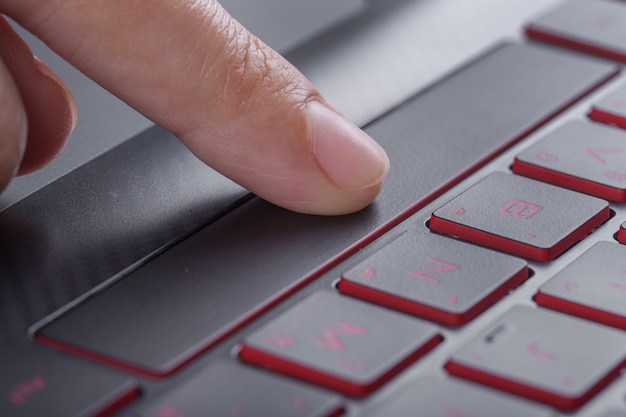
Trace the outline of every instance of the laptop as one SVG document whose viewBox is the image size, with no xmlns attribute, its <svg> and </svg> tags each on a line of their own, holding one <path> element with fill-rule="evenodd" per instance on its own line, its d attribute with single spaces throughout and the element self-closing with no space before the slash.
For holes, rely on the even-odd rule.
<svg viewBox="0 0 626 417">
<path fill-rule="evenodd" d="M 63 76 L 76 95 L 81 119 L 63 156 L 41 171 L 13 181 L 0 199 L 0 416 L 176 417 L 191 416 L 425 416 L 430 417 L 533 416 L 626 417 L 626 306 L 626 80 L 620 72 L 626 59 L 626 3 L 619 0 L 434 0 L 256 1 L 231 0 L 223 2 L 232 13 L 302 70 L 331 102 L 387 149 L 392 169 L 379 197 L 367 208 L 353 215 L 330 217 L 296 214 L 269 204 L 200 163 L 171 134 L 151 123 L 78 73 L 23 31 L 35 53 Z"/>
</svg>

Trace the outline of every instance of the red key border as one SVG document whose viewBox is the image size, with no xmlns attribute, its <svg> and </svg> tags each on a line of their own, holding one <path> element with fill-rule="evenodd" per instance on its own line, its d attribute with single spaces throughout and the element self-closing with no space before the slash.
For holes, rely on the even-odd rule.
<svg viewBox="0 0 626 417">
<path fill-rule="evenodd" d="M 602 123 L 618 127 L 626 130 L 626 116 L 621 116 L 608 112 L 601 110 L 594 106 L 588 116 L 592 120 Z"/>
<path fill-rule="evenodd" d="M 489 233 L 466 226 L 444 219 L 431 215 L 430 226 L 432 230 L 459 238 L 501 251 L 506 252 L 529 259 L 543 262 L 553 260 L 586 236 L 599 226 L 610 218 L 610 211 L 608 203 L 606 207 L 582 225 L 551 248 L 540 248 Z"/>
<path fill-rule="evenodd" d="M 620 227 L 617 233 L 616 237 L 619 243 L 620 242 L 622 244 L 626 244 L 626 222 L 625 221 Z"/>
<path fill-rule="evenodd" d="M 343 294 L 402 312 L 446 325 L 451 326 L 459 326 L 467 323 L 508 294 L 513 289 L 520 285 L 530 277 L 529 270 L 526 265 L 524 268 L 510 278 L 484 298 L 463 313 L 453 313 L 430 306 L 363 285 L 341 278 L 337 284 L 337 289 Z"/>
<path fill-rule="evenodd" d="M 535 302 L 540 306 L 571 315 L 609 326 L 621 329 L 626 331 L 626 317 L 621 315 L 609 312 L 554 296 L 539 292 L 534 297 Z"/>
<path fill-rule="evenodd" d="M 475 369 L 465 365 L 451 361 L 445 365 L 445 369 L 452 375 L 488 386 L 503 391 L 529 399 L 550 405 L 565 411 L 574 411 L 592 398 L 610 383 L 621 375 L 621 371 L 626 365 L 626 358 L 614 369 L 601 379 L 584 394 L 579 397 L 568 397 L 560 395 L 508 379 Z"/>
<path fill-rule="evenodd" d="M 365 397 L 383 385 L 409 366 L 427 354 L 443 341 L 443 336 L 438 334 L 425 343 L 415 351 L 378 378 L 368 384 L 357 384 L 325 372 L 309 368 L 304 365 L 281 358 L 257 348 L 244 344 L 240 345 L 238 355 L 240 359 L 247 363 L 307 382 L 330 389 L 351 397 Z"/>
<path fill-rule="evenodd" d="M 514 173 L 555 185 L 601 198 L 617 202 L 626 202 L 626 189 L 622 189 L 613 187 L 603 184 L 573 176 L 529 163 L 515 159 L 512 168 Z"/>
<path fill-rule="evenodd" d="M 592 44 L 566 37 L 565 35 L 556 34 L 540 28 L 536 26 L 531 25 L 526 28 L 526 33 L 529 38 L 539 41 L 552 44 L 563 47 L 576 50 L 593 55 L 621 62 L 626 64 L 626 54 L 619 52 L 597 45 Z"/>
</svg>

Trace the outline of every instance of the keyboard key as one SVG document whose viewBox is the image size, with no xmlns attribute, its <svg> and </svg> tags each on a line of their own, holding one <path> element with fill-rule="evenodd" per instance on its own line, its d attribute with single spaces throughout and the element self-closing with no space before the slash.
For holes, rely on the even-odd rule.
<svg viewBox="0 0 626 417">
<path fill-rule="evenodd" d="M 535 299 L 540 305 L 626 330 L 626 247 L 612 242 L 603 241 L 596 244 L 541 287 Z"/>
<path fill-rule="evenodd" d="M 437 417 L 547 417 L 555 415 L 547 408 L 519 398 L 499 393 L 483 387 L 458 380 L 449 379 L 443 380 L 432 377 L 428 377 L 386 398 L 386 401 L 365 409 L 358 417 L 395 417 L 414 416 Z"/>
<path fill-rule="evenodd" d="M 403 235 L 360 264 L 344 274 L 337 286 L 339 292 L 447 325 L 461 325 L 472 319 L 529 277 L 526 262 L 520 259 L 444 237 L 419 231 L 411 231 Z"/>
<path fill-rule="evenodd" d="M 263 416 L 282 417 L 338 417 L 344 413 L 338 396 L 324 392 L 316 388 L 293 382 L 269 373 L 247 368 L 238 363 L 219 362 L 205 369 L 170 392 L 160 396 L 156 402 L 145 407 L 139 412 L 138 417 L 170 417 L 213 416 L 236 417 L 259 417 Z"/>
<path fill-rule="evenodd" d="M 434 348 L 442 339 L 435 326 L 411 317 L 329 292 L 318 292 L 293 307 L 245 339 L 239 353 L 240 358 L 244 361 L 352 396 L 361 397 L 369 394 L 406 367 Z"/>
<path fill-rule="evenodd" d="M 34 346 L 7 346 L 0 349 L 0 415 L 10 417 L 27 417 L 52 415 L 67 417 L 103 417 L 111 415 L 127 404 L 133 401 L 139 394 L 137 384 L 126 377 L 114 373 L 106 369 L 100 369 L 91 364 Z"/>
<path fill-rule="evenodd" d="M 617 74 L 618 66 L 561 51 L 532 45 L 501 45 L 366 127 L 366 131 L 386 149 L 394 169 L 372 208 L 346 217 L 305 216 L 291 213 L 258 199 L 253 199 L 122 278 L 104 291 L 99 292 L 37 331 L 37 338 L 58 348 L 142 375 L 161 377 L 173 374 L 303 286 L 427 204 L 583 96 Z M 15 246 L 7 246 L 9 265 L 0 262 L 0 272 L 20 270 L 24 277 L 0 281 L 0 298 L 32 281 L 42 284 L 29 287 L 28 299 L 48 296 L 43 289 L 59 287 L 60 278 L 56 271 L 77 271 L 75 277 L 91 277 L 100 270 L 103 259 L 97 251 L 92 263 L 68 255 L 60 268 L 47 268 L 48 263 L 24 256 L 24 234 L 15 233 Z M 35 199 L 29 202 L 34 219 L 46 218 L 41 211 L 50 205 Z M 8 209 L 1 214 L 9 225 L 14 221 Z M 444 164 L 432 155 L 441 155 L 455 163 Z M 224 280 L 237 280 L 238 285 L 224 285 Z M 5 317 L 0 310 L 0 333 L 6 328 L 1 325 Z M 40 256 L 46 261 L 54 252 L 48 251 Z M 442 113 L 448 123 L 440 123 Z M 132 209 L 129 215 L 139 215 Z"/>
<path fill-rule="evenodd" d="M 596 121 L 616 126 L 626 130 L 626 85 L 620 89 L 607 96 L 596 103 L 593 107 L 589 115 L 590 118 Z"/>
<path fill-rule="evenodd" d="M 626 62 L 626 4 L 620 1 L 604 0 L 571 0 L 532 22 L 527 29 L 527 33 L 530 38 L 559 45 L 619 61 Z"/>
<path fill-rule="evenodd" d="M 445 366 L 451 374 L 569 411 L 576 409 L 590 399 L 619 375 L 626 362 L 626 335 L 621 331 L 551 311 L 518 305 L 508 312 L 484 332 L 457 352 Z"/>
<path fill-rule="evenodd" d="M 617 234 L 617 239 L 620 243 L 625 244 L 626 244 L 626 222 L 623 222 L 621 225 Z"/>
<path fill-rule="evenodd" d="M 512 169 L 515 173 L 519 174 L 602 198 L 618 202 L 626 202 L 626 131 L 612 127 L 580 121 L 568 123 L 516 156 Z"/>
<path fill-rule="evenodd" d="M 534 260 L 547 261 L 557 257 L 609 218 L 609 207 L 606 201 L 529 179 L 500 172 L 496 172 L 488 176 L 434 212 L 431 218 L 430 226 L 433 230 L 458 237 L 472 242 Z"/>
</svg>

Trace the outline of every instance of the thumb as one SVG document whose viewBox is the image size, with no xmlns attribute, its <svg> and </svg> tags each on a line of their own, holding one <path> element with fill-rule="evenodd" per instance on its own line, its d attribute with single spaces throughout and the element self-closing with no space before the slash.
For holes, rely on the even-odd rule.
<svg viewBox="0 0 626 417">
<path fill-rule="evenodd" d="M 103 86 L 154 121 L 177 135 L 201 160 L 258 195 L 278 205 L 300 212 L 322 214 L 340 214 L 359 210 L 371 202 L 378 193 L 389 168 L 387 156 L 375 142 L 330 106 L 300 72 L 241 26 L 214 0 L 153 0 L 149 2 L 134 0 L 0 0 L 1 10 L 38 36 L 67 60 Z"/>
</svg>

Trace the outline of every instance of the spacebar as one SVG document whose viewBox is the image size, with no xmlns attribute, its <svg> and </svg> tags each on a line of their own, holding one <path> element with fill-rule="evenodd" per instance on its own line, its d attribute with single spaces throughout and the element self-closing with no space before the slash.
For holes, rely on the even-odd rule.
<svg viewBox="0 0 626 417">
<path fill-rule="evenodd" d="M 145 375 L 168 376 L 276 303 L 425 205 L 580 98 L 616 74 L 617 67 L 591 59 L 529 45 L 501 45 L 408 102 L 367 126 L 366 131 L 384 146 L 390 157 L 392 169 L 383 191 L 373 205 L 357 214 L 341 217 L 314 217 L 288 212 L 258 199 L 252 200 L 190 237 L 37 331 L 39 341 Z"/>
</svg>

